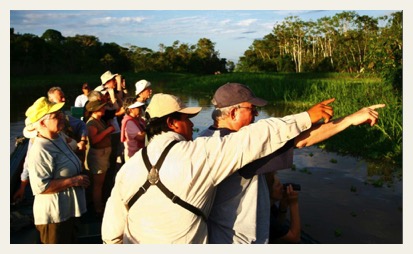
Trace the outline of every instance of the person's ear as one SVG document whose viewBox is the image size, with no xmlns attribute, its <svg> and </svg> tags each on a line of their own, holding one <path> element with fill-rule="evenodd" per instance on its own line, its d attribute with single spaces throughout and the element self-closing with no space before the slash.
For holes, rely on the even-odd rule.
<svg viewBox="0 0 413 254">
<path fill-rule="evenodd" d="M 168 117 L 166 121 L 167 125 L 169 129 L 174 130 L 176 129 L 175 120 L 174 118 L 170 117 Z"/>
<path fill-rule="evenodd" d="M 46 126 L 44 122 L 45 122 L 44 119 L 42 120 L 40 120 L 39 125 L 43 127 L 45 127 Z"/>
<path fill-rule="evenodd" d="M 235 120 L 237 116 L 237 108 L 233 107 L 233 109 L 232 107 L 229 113 L 230 118 L 233 120 Z"/>
</svg>

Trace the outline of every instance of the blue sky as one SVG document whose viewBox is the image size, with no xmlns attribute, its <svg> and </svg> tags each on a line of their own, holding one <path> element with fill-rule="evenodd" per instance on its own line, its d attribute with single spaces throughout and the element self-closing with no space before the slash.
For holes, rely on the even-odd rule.
<svg viewBox="0 0 413 254">
<path fill-rule="evenodd" d="M 226 58 L 235 62 L 252 43 L 254 39 L 260 39 L 271 32 L 275 23 L 283 21 L 287 16 L 297 16 L 306 21 L 311 20 L 315 21 L 322 17 L 330 17 L 344 10 L 327 11 L 323 10 L 93 10 L 89 11 L 75 10 L 10 10 L 10 27 L 14 28 L 16 33 L 30 33 L 40 36 L 48 29 L 53 29 L 61 32 L 63 36 L 73 36 L 77 34 L 86 35 L 94 35 L 102 42 L 114 42 L 122 46 L 133 45 L 158 50 L 161 43 L 170 47 L 174 41 L 178 40 L 182 43 L 186 43 L 191 45 L 196 44 L 199 39 L 205 37 L 215 43 L 215 49 L 219 51 L 221 57 Z M 362 11 L 354 10 L 361 15 L 367 15 L 373 17 L 388 15 L 396 10 L 366 10 Z"/>
</svg>

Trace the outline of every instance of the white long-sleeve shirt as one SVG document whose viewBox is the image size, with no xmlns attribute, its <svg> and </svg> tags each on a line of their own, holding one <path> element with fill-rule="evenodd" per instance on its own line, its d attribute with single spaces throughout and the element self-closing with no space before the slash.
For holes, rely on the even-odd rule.
<svg viewBox="0 0 413 254">
<path fill-rule="evenodd" d="M 271 118 L 260 120 L 224 137 L 200 137 L 193 141 L 185 141 L 181 135 L 173 132 L 167 132 L 154 136 L 148 146 L 148 156 L 151 164 L 155 164 L 166 146 L 173 140 L 182 140 L 170 150 L 159 172 L 162 183 L 171 191 L 183 200 L 202 210 L 208 216 L 212 204 L 214 187 L 234 172 L 252 161 L 265 156 L 279 149 L 289 140 L 311 127 L 311 121 L 307 112 L 299 114 L 282 118 Z M 148 173 L 139 150 L 130 160 L 125 163 L 118 173 L 111 195 L 107 202 L 102 223 L 102 240 L 107 243 L 207 243 L 207 226 L 203 219 L 182 207 L 174 203 L 156 186 L 151 186 L 136 202 L 128 212 L 125 205 L 144 183 L 147 178 Z"/>
</svg>

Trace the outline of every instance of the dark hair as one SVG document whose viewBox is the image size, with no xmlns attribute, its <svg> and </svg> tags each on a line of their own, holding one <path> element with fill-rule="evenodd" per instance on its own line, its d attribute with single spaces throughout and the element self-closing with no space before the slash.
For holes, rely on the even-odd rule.
<svg viewBox="0 0 413 254">
<path fill-rule="evenodd" d="M 135 97 L 128 97 L 124 99 L 123 104 L 122 106 L 125 111 L 125 112 L 128 116 L 130 112 L 130 109 L 128 107 L 136 102 Z"/>
<path fill-rule="evenodd" d="M 180 120 L 182 116 L 182 113 L 176 112 L 170 114 L 159 118 L 150 118 L 150 116 L 146 111 L 145 116 L 146 122 L 146 128 L 145 130 L 149 141 L 153 136 L 154 136 L 163 132 L 171 131 L 171 130 L 168 126 L 167 121 L 168 117 L 169 117 L 176 120 Z"/>
</svg>

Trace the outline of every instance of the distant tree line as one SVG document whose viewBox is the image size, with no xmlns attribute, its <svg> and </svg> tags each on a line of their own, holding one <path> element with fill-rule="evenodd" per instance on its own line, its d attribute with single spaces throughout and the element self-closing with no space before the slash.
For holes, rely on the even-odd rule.
<svg viewBox="0 0 413 254">
<path fill-rule="evenodd" d="M 201 38 L 195 46 L 175 41 L 172 46 L 159 45 L 159 51 L 154 51 L 150 49 L 136 46 L 123 47 L 115 43 L 101 43 L 97 37 L 89 35 L 76 35 L 72 37 L 65 37 L 58 31 L 51 29 L 46 30 L 41 37 L 31 34 L 16 34 L 11 27 L 10 32 L 11 75 L 71 73 L 88 73 L 101 72 L 106 69 L 122 72 L 156 71 L 161 72 L 184 72 L 204 74 L 213 74 L 217 72 L 227 72 L 227 62 L 225 58 L 219 58 L 219 52 L 215 50 L 215 44 L 206 38 Z"/>
<path fill-rule="evenodd" d="M 65 37 L 58 31 L 51 29 L 46 30 L 41 37 L 31 34 L 16 34 L 13 28 L 10 29 L 11 75 L 71 73 L 93 73 L 108 69 L 119 72 L 136 72 L 147 71 L 170 72 L 184 72 L 204 74 L 222 73 L 234 71 L 247 72 L 338 72 L 378 74 L 394 85 L 397 90 L 402 90 L 403 34 L 403 12 L 396 12 L 388 16 L 373 18 L 365 15 L 361 16 L 352 11 L 346 11 L 331 17 L 324 17 L 314 21 L 305 22 L 294 16 L 288 17 L 283 21 L 275 25 L 272 32 L 261 39 L 256 39 L 239 60 L 237 64 L 219 56 L 219 52 L 215 48 L 215 43 L 206 38 L 199 39 L 196 45 L 181 43 L 177 39 L 170 47 L 160 43 L 158 51 L 132 45 L 124 47 L 114 43 L 101 43 L 97 37 L 88 35 L 76 35 L 72 37 Z M 379 27 L 379 20 L 385 25 Z"/>
<path fill-rule="evenodd" d="M 332 72 L 365 73 L 379 74 L 401 91 L 402 86 L 403 12 L 392 13 L 390 17 L 386 16 L 374 18 L 365 15 L 361 16 L 353 11 L 346 11 L 331 17 L 324 17 L 314 21 L 305 22 L 294 16 L 288 17 L 283 21 L 275 25 L 272 32 L 261 39 L 256 39 L 240 59 L 236 67 L 236 71 L 261 72 Z M 385 25 L 379 26 L 379 20 Z"/>
</svg>

